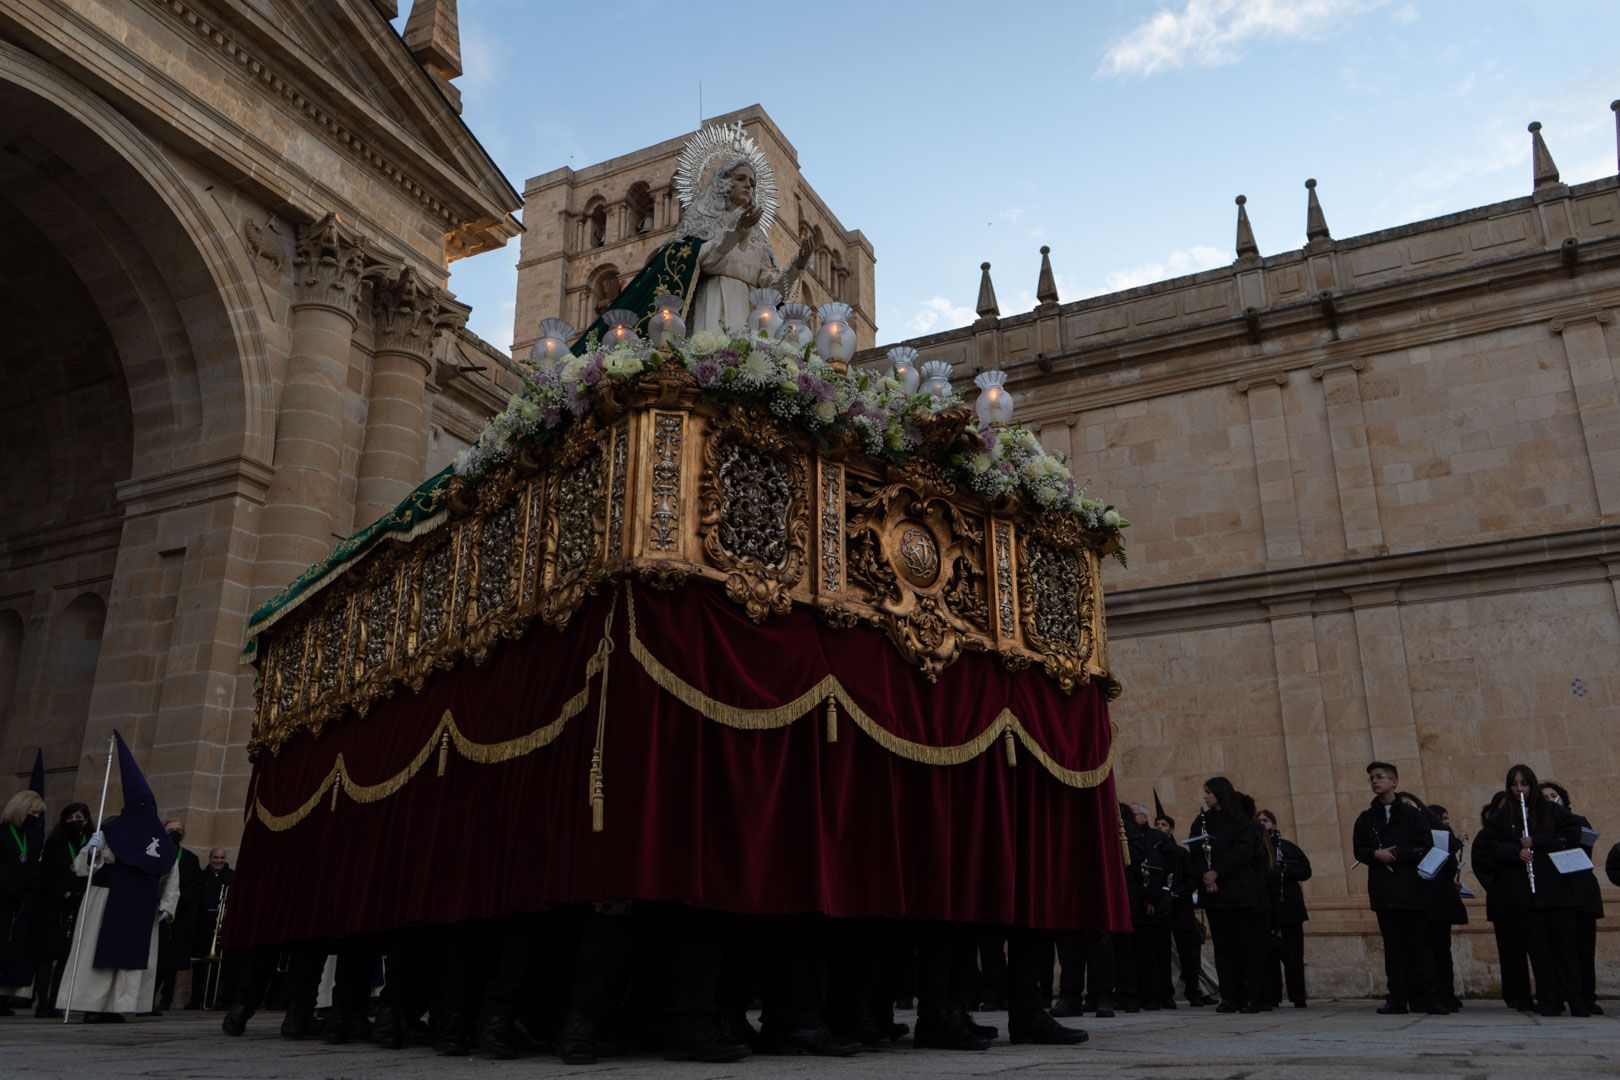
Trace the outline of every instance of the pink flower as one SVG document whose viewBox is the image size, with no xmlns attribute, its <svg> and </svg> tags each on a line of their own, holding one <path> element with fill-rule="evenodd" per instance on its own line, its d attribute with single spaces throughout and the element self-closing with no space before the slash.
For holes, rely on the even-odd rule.
<svg viewBox="0 0 1620 1080">
<path fill-rule="evenodd" d="M 711 359 L 704 359 L 697 364 L 692 372 L 699 386 L 705 388 L 713 387 L 719 380 L 722 372 L 720 365 Z"/>
</svg>

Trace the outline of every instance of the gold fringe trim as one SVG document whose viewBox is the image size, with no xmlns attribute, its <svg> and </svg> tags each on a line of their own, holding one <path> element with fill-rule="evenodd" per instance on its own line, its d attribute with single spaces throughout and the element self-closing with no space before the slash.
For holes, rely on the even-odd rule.
<svg viewBox="0 0 1620 1080">
<path fill-rule="evenodd" d="M 959 765 L 978 758 L 1003 736 L 1021 743 L 1033 759 L 1063 784 L 1079 788 L 1097 787 L 1111 773 L 1115 741 L 1111 736 L 1107 757 L 1095 769 L 1075 770 L 1064 767 L 1044 750 L 1011 710 L 1004 708 L 978 736 L 957 746 L 938 746 L 907 740 L 889 731 L 861 709 L 836 677 L 829 673 L 803 694 L 779 706 L 752 709 L 736 707 L 711 697 L 674 674 L 639 641 L 633 588 L 626 591 L 630 654 L 662 690 L 712 721 L 741 730 L 767 730 L 784 727 L 811 713 L 821 699 L 835 700 L 856 725 L 884 749 L 912 761 L 933 765 Z M 1010 762 L 1014 746 L 1008 741 Z"/>
<path fill-rule="evenodd" d="M 589 659 L 586 669 L 586 685 L 563 705 L 555 720 L 527 734 L 497 743 L 475 743 L 459 728 L 451 712 L 447 710 L 418 753 L 399 773 L 376 784 L 364 785 L 355 781 L 349 773 L 343 755 L 339 753 L 329 773 L 318 785 L 314 794 L 300 806 L 286 814 L 274 814 L 255 796 L 251 811 L 265 827 L 274 832 L 290 830 L 315 811 L 330 787 L 330 810 L 336 811 L 340 791 L 356 803 L 367 804 L 379 801 L 399 791 L 438 753 L 440 758 L 439 775 L 444 775 L 450 746 L 465 760 L 478 764 L 497 764 L 532 753 L 554 741 L 562 732 L 569 721 L 583 712 L 588 703 L 590 680 L 605 670 L 607 650 L 601 646 Z"/>
</svg>

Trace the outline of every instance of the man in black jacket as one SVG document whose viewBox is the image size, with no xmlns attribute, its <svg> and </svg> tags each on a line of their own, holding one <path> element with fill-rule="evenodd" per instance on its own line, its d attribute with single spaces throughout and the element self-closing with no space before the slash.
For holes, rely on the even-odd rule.
<svg viewBox="0 0 1620 1080">
<path fill-rule="evenodd" d="M 1417 869 L 1433 844 L 1429 824 L 1420 812 L 1397 799 L 1398 770 L 1387 762 L 1375 761 L 1366 766 L 1373 797 L 1370 807 L 1359 816 L 1353 829 L 1353 848 L 1357 860 L 1368 867 L 1369 904 L 1376 915 L 1383 940 L 1388 997 L 1379 1014 L 1403 1014 L 1416 1010 L 1443 1016 L 1447 1010 L 1435 1000 L 1436 980 L 1428 926 L 1429 906 Z"/>
</svg>

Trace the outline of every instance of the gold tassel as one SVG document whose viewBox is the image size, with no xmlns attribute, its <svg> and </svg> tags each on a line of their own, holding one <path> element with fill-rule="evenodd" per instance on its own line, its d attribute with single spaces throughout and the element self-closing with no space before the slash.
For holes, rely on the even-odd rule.
<svg viewBox="0 0 1620 1080">
<path fill-rule="evenodd" d="M 826 742 L 835 744 L 838 740 L 838 717 L 835 698 L 830 696 L 827 700 L 826 719 Z"/>
<path fill-rule="evenodd" d="M 341 775 L 334 775 L 330 809 L 334 813 L 337 807 L 338 797 L 342 784 Z"/>
<path fill-rule="evenodd" d="M 441 735 L 439 743 L 437 766 L 437 776 L 442 777 L 446 774 L 450 736 L 449 728 L 441 728 Z"/>
<path fill-rule="evenodd" d="M 592 833 L 602 833 L 605 829 L 605 785 L 604 781 L 605 729 L 609 680 L 609 664 L 613 646 L 611 637 L 613 618 L 617 598 L 611 605 L 604 620 L 603 639 L 599 647 L 598 654 L 601 659 L 598 722 L 595 745 L 593 749 L 588 777 L 588 787 L 592 818 Z"/>
<path fill-rule="evenodd" d="M 1010 727 L 1003 730 L 1003 742 L 1008 768 L 1015 767 L 1017 763 L 1016 746 L 1016 741 L 1013 731 Z"/>
</svg>

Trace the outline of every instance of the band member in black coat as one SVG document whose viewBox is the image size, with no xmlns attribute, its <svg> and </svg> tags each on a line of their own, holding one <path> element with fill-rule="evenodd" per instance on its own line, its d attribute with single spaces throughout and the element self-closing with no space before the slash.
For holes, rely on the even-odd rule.
<svg viewBox="0 0 1620 1080">
<path fill-rule="evenodd" d="M 1190 1006 L 1197 1007 L 1216 1003 L 1214 999 L 1203 994 L 1200 982 L 1202 967 L 1201 953 L 1203 937 L 1193 901 L 1198 882 L 1190 849 L 1175 841 L 1175 821 L 1164 811 L 1155 794 L 1155 803 L 1158 808 L 1154 826 L 1170 840 L 1173 850 L 1173 875 L 1170 931 L 1179 961 L 1182 981 L 1187 1002 Z M 1164 1008 L 1175 1008 L 1173 995 L 1165 1001 Z"/>
<path fill-rule="evenodd" d="M 1259 824 L 1244 811 L 1242 797 L 1225 777 L 1213 777 L 1204 785 L 1205 810 L 1195 824 L 1194 835 L 1205 835 L 1208 839 L 1192 846 L 1195 864 L 1201 878 L 1200 903 L 1209 913 L 1221 999 L 1220 1012 L 1260 1013 L 1262 995 L 1261 958 L 1267 941 L 1261 910 L 1264 898 L 1263 878 L 1256 865 L 1263 836 Z"/>
<path fill-rule="evenodd" d="M 1501 812 L 1507 798 L 1506 791 L 1498 791 L 1481 810 L 1480 828 L 1471 845 L 1471 862 L 1475 875 L 1485 890 L 1485 911 L 1487 920 L 1491 923 L 1498 950 L 1502 999 L 1509 1008 L 1521 1011 L 1535 1011 L 1530 979 L 1528 944 L 1522 919 L 1507 906 L 1508 888 L 1504 874 L 1520 873 L 1517 862 L 1504 866 L 1498 862 L 1495 852 L 1496 840 L 1491 821 Z"/>
<path fill-rule="evenodd" d="M 1127 870 L 1137 878 L 1140 888 L 1139 896 L 1134 898 L 1133 916 L 1137 977 L 1137 1003 L 1144 1011 L 1159 1011 L 1169 1000 L 1173 1008 L 1173 988 L 1170 981 L 1171 941 L 1170 921 L 1173 899 L 1174 876 L 1178 853 L 1173 840 L 1150 826 L 1146 806 L 1138 805 L 1130 807 L 1132 813 L 1128 829 L 1133 865 Z"/>
<path fill-rule="evenodd" d="M 1605 915 L 1595 867 L 1564 875 L 1574 894 L 1576 919 L 1576 949 L 1579 979 L 1575 1003 L 1584 1005 L 1593 1014 L 1600 1015 L 1604 1012 L 1595 999 L 1595 967 L 1596 923 Z M 1554 781 L 1541 781 L 1540 786 L 1543 797 L 1569 810 L 1582 831 L 1591 831 L 1590 821 L 1574 811 L 1569 793 L 1563 786 Z M 1594 854 L 1584 835 L 1581 846 L 1589 858 Z"/>
<path fill-rule="evenodd" d="M 1366 766 L 1373 797 L 1371 804 L 1357 819 L 1352 833 L 1355 858 L 1368 868 L 1368 895 L 1383 938 L 1388 999 L 1379 1014 L 1406 1014 L 1414 1008 L 1436 1014 L 1447 1012 L 1436 1000 L 1435 973 L 1428 926 L 1429 905 L 1416 869 L 1432 845 L 1427 817 L 1397 798 L 1398 770 L 1387 762 L 1375 761 Z"/>
<path fill-rule="evenodd" d="M 60 1018 L 62 1014 L 54 1005 L 71 947 L 73 931 L 86 882 L 73 871 L 74 860 L 89 835 L 90 808 L 84 803 L 74 803 L 65 807 L 44 846 L 40 870 L 41 884 L 32 930 L 32 951 L 39 964 L 36 976 L 36 1018 Z"/>
<path fill-rule="evenodd" d="M 1274 960 L 1268 960 L 1267 983 L 1276 1002 L 1280 1004 L 1280 991 L 1285 988 L 1288 999 L 1297 1009 L 1308 1005 L 1304 977 L 1303 943 L 1303 923 L 1309 920 L 1300 882 L 1311 879 L 1312 869 L 1308 857 L 1298 846 L 1281 837 L 1275 816 L 1270 810 L 1260 810 L 1258 818 L 1272 846 L 1274 857 L 1267 879 L 1267 888 L 1272 900 L 1270 925 Z M 1276 968 L 1281 964 L 1282 980 L 1278 980 Z"/>
<path fill-rule="evenodd" d="M 1576 897 L 1571 887 L 1550 860 L 1550 853 L 1579 847 L 1580 827 L 1568 810 L 1544 798 L 1532 769 L 1520 763 L 1508 770 L 1504 808 L 1489 823 L 1504 909 L 1515 914 L 1525 927 L 1536 986 L 1536 1007 L 1542 1016 L 1560 1016 L 1567 1001 L 1574 1016 L 1591 1015 L 1585 1004 L 1578 1001 L 1580 979 L 1576 945 Z"/>
<path fill-rule="evenodd" d="M 1432 878 L 1422 882 L 1430 900 L 1429 928 L 1436 972 L 1439 1003 L 1450 1012 L 1461 1011 L 1462 1004 L 1455 991 L 1455 976 L 1451 948 L 1452 926 L 1466 925 L 1468 916 L 1460 894 L 1459 876 L 1464 842 L 1453 832 L 1448 810 L 1437 804 L 1430 804 L 1426 809 L 1433 830 L 1446 833 L 1448 858 Z"/>
</svg>

